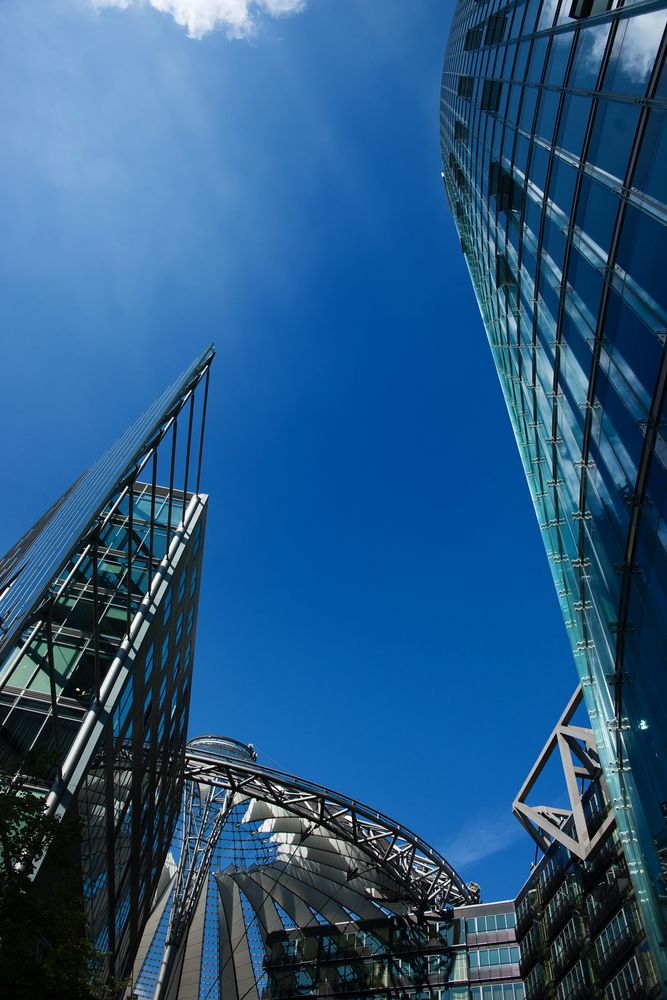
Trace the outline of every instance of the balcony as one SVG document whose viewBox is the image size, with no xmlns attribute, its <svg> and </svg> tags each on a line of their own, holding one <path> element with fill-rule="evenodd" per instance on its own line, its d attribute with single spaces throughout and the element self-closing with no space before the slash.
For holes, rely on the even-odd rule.
<svg viewBox="0 0 667 1000">
<path fill-rule="evenodd" d="M 595 934 L 611 917 L 620 907 L 630 888 L 630 881 L 626 878 L 620 878 L 611 883 L 596 896 L 594 906 L 588 910 L 588 921 L 591 934 Z"/>
<path fill-rule="evenodd" d="M 561 859 L 545 878 L 540 880 L 541 884 L 543 901 L 545 903 L 549 900 L 555 891 L 562 883 L 566 875 L 567 865 L 565 861 Z"/>
<path fill-rule="evenodd" d="M 657 1000 L 661 993 L 660 985 L 647 983 L 642 980 L 639 980 L 630 986 L 626 987 L 626 1000 Z"/>
<path fill-rule="evenodd" d="M 602 824 L 609 812 L 609 805 L 601 803 L 598 803 L 594 809 L 587 816 L 587 825 L 589 834 L 592 838 Z"/>
<path fill-rule="evenodd" d="M 541 936 L 535 933 L 522 943 L 520 951 L 520 968 L 521 976 L 524 980 L 533 968 L 544 956 L 546 948 Z M 538 931 L 536 926 L 535 931 Z"/>
<path fill-rule="evenodd" d="M 549 910 L 546 916 L 546 921 L 547 931 L 549 938 L 553 938 L 561 929 L 576 906 L 580 898 L 577 892 L 569 885 L 567 891 L 563 893 L 555 904 L 550 906 Z"/>
<path fill-rule="evenodd" d="M 551 982 L 547 977 L 543 966 L 538 966 L 535 971 L 537 973 L 533 977 L 534 982 L 525 984 L 526 991 L 525 994 L 525 1000 L 544 1000 L 548 997 L 551 997 L 553 992 Z"/>
<path fill-rule="evenodd" d="M 573 963 L 581 951 L 584 942 L 582 936 L 578 935 L 567 940 L 563 945 L 560 951 L 553 958 L 554 975 L 559 979 Z"/>
<path fill-rule="evenodd" d="M 611 975 L 632 949 L 640 935 L 631 922 L 623 928 L 611 941 L 603 945 L 599 938 L 596 942 L 596 960 L 600 978 L 609 979 Z"/>
<path fill-rule="evenodd" d="M 581 871 L 583 880 L 587 887 L 593 886 L 598 880 L 602 874 L 619 855 L 620 850 L 613 837 L 610 837 L 602 846 L 592 859 L 583 866 Z"/>
<path fill-rule="evenodd" d="M 521 943 L 519 963 L 521 970 L 521 978 L 525 979 L 528 974 L 535 964 L 543 958 L 546 952 L 546 944 L 542 935 L 542 929 L 539 924 L 534 924 L 530 931 Z"/>
<path fill-rule="evenodd" d="M 574 984 L 565 992 L 559 992 L 558 996 L 559 1000 L 585 1000 L 596 996 L 596 991 L 585 981 L 581 981 Z"/>
<path fill-rule="evenodd" d="M 533 922 L 537 913 L 536 898 L 537 894 L 535 890 L 532 890 L 526 900 L 522 902 L 516 913 L 516 936 L 519 941 L 525 936 Z"/>
</svg>

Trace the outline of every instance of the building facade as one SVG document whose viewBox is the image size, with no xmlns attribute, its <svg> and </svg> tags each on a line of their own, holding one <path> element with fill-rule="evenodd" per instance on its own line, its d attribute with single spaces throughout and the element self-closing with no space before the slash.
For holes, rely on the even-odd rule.
<svg viewBox="0 0 667 1000">
<path fill-rule="evenodd" d="M 521 974 L 524 980 L 526 1000 L 544 1000 L 547 996 L 562 1000 L 602 997 L 606 1000 L 651 1000 L 661 995 L 656 966 L 648 947 L 641 916 L 619 836 L 614 824 L 584 862 L 558 842 L 554 842 L 535 868 L 516 900 L 517 934 L 521 952 Z M 599 784 L 587 792 L 586 807 L 592 819 L 601 819 L 609 808 L 602 788 Z"/>
<path fill-rule="evenodd" d="M 264 966 L 267 977 L 263 1000 L 296 1000 L 305 996 L 362 998 L 369 1000 L 525 1000 L 519 965 L 519 949 L 516 939 L 514 901 L 457 907 L 429 917 L 407 918 L 385 917 L 333 926 L 320 924 L 305 931 L 298 927 L 269 935 Z"/>
<path fill-rule="evenodd" d="M 267 941 L 267 954 L 264 965 L 267 975 L 267 984 L 263 995 L 266 1000 L 296 1000 L 305 996 L 329 997 L 344 996 L 382 1000 L 389 997 L 403 997 L 407 1000 L 429 1000 L 433 997 L 469 998 L 467 992 L 449 988 L 449 979 L 453 964 L 453 922 L 451 912 L 440 919 L 407 920 L 402 918 L 379 917 L 372 920 L 348 921 L 338 925 L 318 925 L 304 930 L 297 928 L 271 934 Z"/>
<path fill-rule="evenodd" d="M 520 951 L 516 934 L 516 917 L 514 901 L 489 902 L 454 909 L 454 930 L 452 944 L 453 962 L 450 974 L 450 990 L 453 1000 L 458 996 L 463 1000 L 524 1000 L 525 993 L 520 968 Z"/>
<path fill-rule="evenodd" d="M 5 780 L 18 779 L 35 795 L 44 797 L 49 816 L 78 815 L 80 872 L 90 937 L 99 958 L 99 979 L 122 978 L 129 971 L 160 877 L 179 813 L 206 513 L 206 498 L 199 490 L 206 393 L 213 350 L 207 350 L 89 471 L 85 473 L 0 562 L 0 613 L 2 624 L 0 671 L 0 766 Z M 186 428 L 178 441 L 178 416 Z M 35 770 L 37 758 L 48 763 Z"/>
<path fill-rule="evenodd" d="M 663 982 L 667 982 L 664 944 L 667 792 L 667 458 L 662 419 L 667 376 L 667 292 L 662 263 L 667 243 L 667 195 L 665 39 L 665 2 L 620 3 L 615 0 L 459 0 L 454 16 L 443 71 L 440 114 L 443 178 L 528 481 L 570 639 L 632 883 Z"/>
</svg>

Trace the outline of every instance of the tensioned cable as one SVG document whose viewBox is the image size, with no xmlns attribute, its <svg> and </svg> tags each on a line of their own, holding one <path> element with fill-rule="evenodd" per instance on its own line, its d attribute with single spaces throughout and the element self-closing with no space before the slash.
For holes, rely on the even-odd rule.
<svg viewBox="0 0 667 1000">
<path fill-rule="evenodd" d="M 244 925 L 246 929 L 246 933 L 231 949 L 229 955 L 221 967 L 215 980 L 209 989 L 204 999 L 207 1000 L 212 990 L 219 984 L 220 978 L 235 954 L 244 939 L 247 939 L 247 933 L 248 925 L 252 926 L 258 919 L 259 914 L 254 910 L 254 915 L 249 925 L 244 919 Z M 282 871 L 274 878 L 271 884 L 271 890 L 279 883 L 281 878 L 285 873 L 285 869 L 292 861 L 304 840 L 296 844 L 293 853 L 284 861 Z M 256 979 L 254 984 L 247 993 L 257 986 Z M 270 890 L 267 890 L 267 895 L 270 895 Z"/>
<path fill-rule="evenodd" d="M 272 881 L 270 889 L 266 889 L 266 895 L 270 896 L 271 892 L 286 873 L 287 866 L 291 864 L 296 854 L 301 848 L 305 842 L 322 824 L 316 822 L 308 832 L 300 836 L 291 854 L 285 861 L 282 869 L 278 876 Z M 241 938 L 231 950 L 230 954 L 221 967 L 216 979 L 209 989 L 204 999 L 207 1000 L 212 990 L 219 984 L 222 974 L 234 956 L 238 948 L 247 937 L 247 930 L 257 922 L 259 915 L 253 906 L 254 915 L 251 921 L 244 923 L 246 930 L 245 938 Z M 317 912 L 321 912 L 328 903 L 336 901 L 336 897 L 347 888 L 347 884 L 343 882 L 336 886 L 333 892 L 328 895 L 318 908 Z M 236 1000 L 244 1000 L 252 991 L 257 989 L 257 979 L 254 983 Z M 316 913 L 311 911 L 311 915 L 305 923 L 297 928 L 301 931 L 306 929 L 316 917 Z M 303 902 L 307 905 L 307 901 L 303 898 Z"/>
</svg>

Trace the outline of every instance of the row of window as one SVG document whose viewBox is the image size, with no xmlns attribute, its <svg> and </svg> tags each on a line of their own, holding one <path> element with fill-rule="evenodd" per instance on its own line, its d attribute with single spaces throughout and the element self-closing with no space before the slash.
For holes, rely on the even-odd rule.
<svg viewBox="0 0 667 1000">
<path fill-rule="evenodd" d="M 470 1000 L 524 1000 L 525 996 L 525 989 L 523 983 L 504 983 L 502 984 L 484 985 L 472 987 L 470 991 Z"/>
<path fill-rule="evenodd" d="M 344 933 L 312 935 L 301 938 L 291 938 L 273 943 L 272 960 L 278 962 L 286 959 L 309 960 L 330 958 L 338 955 L 363 954 L 382 954 L 391 953 L 399 949 L 414 950 L 445 945 L 448 943 L 450 923 L 446 921 L 432 921 L 428 923 L 407 928 L 401 927 L 380 927 L 372 931 L 361 929 Z M 406 961 L 410 960 L 406 955 Z"/>
<path fill-rule="evenodd" d="M 648 989 L 653 980 L 652 976 L 648 977 L 642 973 L 637 956 L 633 955 L 605 988 L 604 995 L 604 1000 L 625 1000 L 641 987 Z M 569 1000 L 573 997 L 580 995 L 580 991 L 590 983 L 583 961 L 579 960 L 558 985 L 556 996 L 557 1000 Z"/>
<path fill-rule="evenodd" d="M 571 1000 L 571 998 L 577 996 L 579 991 L 586 985 L 587 981 L 585 971 L 582 962 L 578 961 L 559 984 L 556 993 L 557 1000 Z"/>
<path fill-rule="evenodd" d="M 480 933 L 511 929 L 516 926 L 516 917 L 513 911 L 505 913 L 491 914 L 484 916 L 479 916 L 466 919 L 466 930 L 468 934 L 475 933 Z"/>
<path fill-rule="evenodd" d="M 439 989 L 400 990 L 400 1000 L 525 1000 L 525 989 L 522 983 L 503 983 L 501 984 L 487 984 L 470 987 L 455 985 Z M 392 993 L 379 993 L 371 994 L 365 993 L 359 997 L 346 995 L 346 1000 L 396 1000 L 396 995 Z M 282 995 L 281 985 L 270 975 L 267 994 L 268 998 L 275 997 Z"/>
<path fill-rule="evenodd" d="M 563 25 L 608 11 L 613 6 L 613 0 L 561 0 L 560 4 L 558 0 L 530 0 L 525 4 L 520 3 L 505 6 L 491 14 L 463 35 L 463 50 L 468 52 L 475 51 L 478 47 L 497 44 L 502 41 L 510 34 L 516 35 L 521 29 L 524 34 L 549 30 L 554 24 Z"/>
<path fill-rule="evenodd" d="M 634 930 L 634 922 L 628 906 L 624 906 L 603 929 L 595 940 L 595 952 L 602 967 L 618 945 L 631 936 Z"/>
<path fill-rule="evenodd" d="M 518 946 L 504 946 L 499 947 L 480 949 L 470 949 L 468 953 L 469 963 L 471 969 L 485 968 L 517 963 L 519 962 L 520 954 L 520 950 Z"/>
<path fill-rule="evenodd" d="M 458 44 L 463 50 L 455 55 L 456 44 L 448 51 L 448 68 L 475 72 L 477 76 L 511 77 L 513 81 L 543 83 L 542 71 L 547 58 L 548 35 L 534 39 L 532 46 L 526 29 L 518 40 L 516 30 L 509 44 L 500 45 L 507 35 L 509 23 L 503 11 L 491 16 L 486 25 L 480 24 L 465 28 Z M 570 77 L 570 86 L 577 89 L 594 89 L 604 50 L 604 43 L 610 29 L 609 23 L 594 22 L 582 29 L 569 14 L 578 4 L 565 0 L 561 9 L 565 30 L 554 35 L 544 83 L 551 85 L 562 86 L 573 43 L 577 48 Z M 665 19 L 661 11 L 652 11 L 622 20 L 603 85 L 605 91 L 645 88 L 648 76 L 646 69 L 655 57 Z M 497 45 L 496 49 L 480 51 L 482 45 Z M 522 21 L 518 16 L 512 27 L 519 29 Z M 588 0 L 579 0 L 580 8 Z"/>
<path fill-rule="evenodd" d="M 633 956 L 608 985 L 605 990 L 605 1000 L 625 1000 L 642 986 L 647 986 L 648 984 L 640 969 L 637 957 Z"/>
</svg>

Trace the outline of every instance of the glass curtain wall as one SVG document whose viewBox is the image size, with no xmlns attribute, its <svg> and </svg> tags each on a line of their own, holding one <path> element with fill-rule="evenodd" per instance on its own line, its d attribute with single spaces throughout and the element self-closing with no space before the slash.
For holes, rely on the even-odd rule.
<svg viewBox="0 0 667 1000">
<path fill-rule="evenodd" d="M 128 973 L 172 837 L 180 805 L 207 497 L 199 493 L 209 368 L 214 352 L 210 349 L 200 356 L 92 468 L 87 471 L 0 562 L 0 781 L 44 798 L 47 815 L 58 818 L 78 811 L 81 877 L 91 940 L 96 950 L 96 978 L 121 977 Z M 38 884 L 49 863 L 49 853 L 36 864 Z"/>
<path fill-rule="evenodd" d="M 519 2 L 461 0 L 455 10 L 442 79 L 440 119 L 444 182 L 528 480 L 637 895 L 656 954 L 663 953 L 667 829 L 667 569 L 667 443 L 662 419 L 666 384 L 667 289 L 663 263 L 667 249 L 667 199 L 665 35 L 665 2 L 620 3 L 616 0 L 530 0 Z"/>
</svg>

